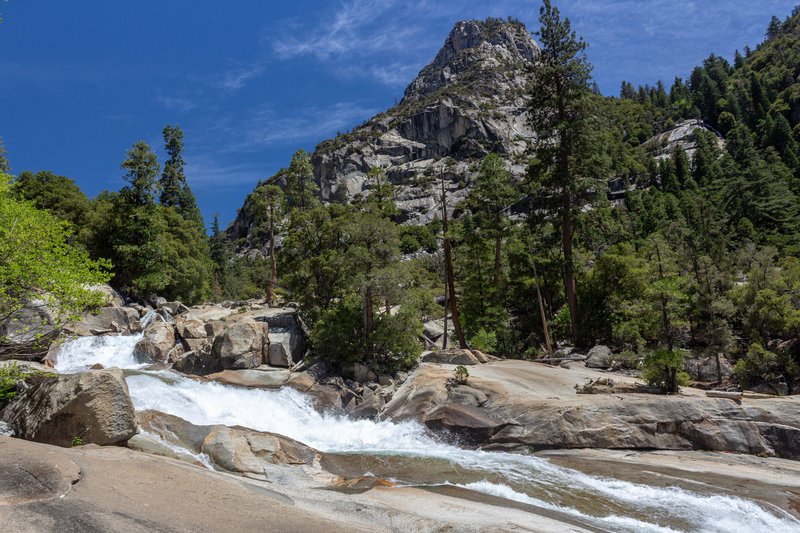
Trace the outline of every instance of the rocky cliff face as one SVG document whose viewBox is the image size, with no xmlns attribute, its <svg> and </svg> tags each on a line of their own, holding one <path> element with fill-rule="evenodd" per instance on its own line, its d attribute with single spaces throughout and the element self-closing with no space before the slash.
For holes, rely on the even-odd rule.
<svg viewBox="0 0 800 533">
<path fill-rule="evenodd" d="M 488 153 L 495 152 L 501 155 L 513 176 L 521 177 L 525 169 L 523 153 L 534 132 L 528 127 L 525 109 L 527 98 L 525 90 L 527 70 L 535 60 L 539 49 L 524 25 L 515 21 L 458 21 L 435 58 L 406 89 L 402 101 L 396 106 L 370 119 L 350 132 L 319 144 L 311 158 L 324 201 L 347 201 L 364 192 L 367 171 L 374 166 L 382 167 L 393 184 L 398 186 L 397 204 L 401 212 L 400 221 L 405 224 L 425 224 L 434 218 L 443 178 L 450 208 L 466 196 L 480 160 Z M 231 239 L 249 238 L 253 224 L 249 203 L 245 202 L 236 219 L 226 231 Z M 262 247 L 263 243 L 249 242 L 250 247 Z"/>
</svg>

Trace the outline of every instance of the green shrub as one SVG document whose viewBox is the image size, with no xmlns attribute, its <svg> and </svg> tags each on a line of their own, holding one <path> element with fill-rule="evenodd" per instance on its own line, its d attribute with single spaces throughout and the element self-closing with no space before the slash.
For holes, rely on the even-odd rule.
<svg viewBox="0 0 800 533">
<path fill-rule="evenodd" d="M 0 368 L 0 407 L 12 399 L 17 396 L 17 383 L 37 376 L 44 377 L 56 377 L 56 374 L 47 372 L 37 371 L 27 372 L 21 369 L 17 365 L 15 361 L 10 364 Z"/>
<path fill-rule="evenodd" d="M 470 339 L 469 345 L 473 348 L 482 352 L 493 354 L 496 350 L 497 344 L 497 337 L 495 332 L 487 332 L 484 328 L 480 328 L 478 332 Z"/>
<path fill-rule="evenodd" d="M 683 370 L 684 366 L 683 354 L 679 351 L 675 350 L 657 350 L 645 356 L 643 363 L 643 372 L 642 376 L 648 384 L 661 388 L 664 392 L 673 394 L 678 392 L 678 386 L 687 386 L 689 383 L 689 375 Z"/>
<path fill-rule="evenodd" d="M 454 370 L 454 377 L 456 381 L 462 384 L 466 384 L 469 377 L 469 373 L 466 367 L 462 365 L 458 365 Z"/>
</svg>

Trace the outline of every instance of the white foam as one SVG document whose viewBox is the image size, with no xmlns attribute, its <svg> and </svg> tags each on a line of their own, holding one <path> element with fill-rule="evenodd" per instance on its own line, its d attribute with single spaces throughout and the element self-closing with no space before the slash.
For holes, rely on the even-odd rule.
<svg viewBox="0 0 800 533">
<path fill-rule="evenodd" d="M 418 457 L 449 461 L 462 476 L 461 486 L 496 496 L 565 512 L 590 520 L 616 531 L 672 531 L 661 524 L 689 524 L 693 531 L 800 531 L 800 522 L 783 510 L 765 507 L 749 500 L 723 495 L 706 495 L 675 488 L 663 488 L 591 476 L 553 464 L 534 456 L 466 450 L 433 440 L 421 425 L 411 422 L 358 420 L 316 412 L 309 397 L 288 388 L 277 390 L 248 389 L 192 379 L 170 371 L 136 372 L 126 379 L 136 410 L 152 409 L 175 415 L 199 425 L 219 424 L 236 425 L 282 434 L 325 452 L 376 454 Z M 61 372 L 81 371 L 96 363 L 130 369 L 144 368 L 132 357 L 133 347 L 141 335 L 76 339 L 62 347 L 57 368 Z M 591 511 L 569 508 L 558 502 L 574 503 L 581 500 L 592 502 Z M 474 482 L 463 481 L 463 476 L 473 477 Z"/>
<path fill-rule="evenodd" d="M 140 364 L 133 355 L 133 349 L 137 342 L 143 338 L 142 334 L 125 336 L 121 335 L 113 335 L 94 337 L 81 337 L 64 342 L 59 351 L 55 368 L 60 373 L 74 373 L 86 371 L 94 364 L 99 363 L 106 367 L 116 367 L 129 369 L 142 368 L 148 364 Z"/>
</svg>

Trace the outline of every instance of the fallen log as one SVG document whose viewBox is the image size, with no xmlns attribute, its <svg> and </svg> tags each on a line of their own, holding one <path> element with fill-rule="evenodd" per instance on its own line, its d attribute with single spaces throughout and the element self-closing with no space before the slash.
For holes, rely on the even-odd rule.
<svg viewBox="0 0 800 533">
<path fill-rule="evenodd" d="M 711 390 L 706 391 L 706 396 L 709 397 L 725 398 L 735 400 L 741 400 L 743 393 L 741 392 L 723 391 Z"/>
<path fill-rule="evenodd" d="M 532 362 L 554 362 L 569 361 L 573 361 L 577 362 L 586 360 L 589 357 L 583 356 L 579 357 L 575 357 L 551 358 L 533 359 Z"/>
</svg>

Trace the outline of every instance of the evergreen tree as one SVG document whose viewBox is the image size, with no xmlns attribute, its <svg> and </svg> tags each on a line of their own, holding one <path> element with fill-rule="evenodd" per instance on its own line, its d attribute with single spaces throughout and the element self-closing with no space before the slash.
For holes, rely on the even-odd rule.
<svg viewBox="0 0 800 533">
<path fill-rule="evenodd" d="M 305 151 L 299 148 L 293 156 L 289 167 L 286 173 L 286 185 L 284 191 L 286 195 L 287 203 L 290 209 L 298 208 L 302 210 L 307 210 L 313 208 L 318 202 L 319 187 L 314 180 L 313 172 L 313 168 Z"/>
<path fill-rule="evenodd" d="M 272 303 L 275 285 L 277 284 L 277 271 L 275 255 L 275 235 L 276 227 L 280 225 L 282 215 L 284 200 L 283 192 L 278 186 L 270 184 L 263 184 L 256 188 L 255 195 L 254 208 L 257 214 L 255 219 L 259 223 L 264 223 L 268 224 L 269 240 L 270 277 L 267 283 L 267 288 L 266 292 L 268 305 Z"/>
<path fill-rule="evenodd" d="M 157 162 L 156 156 L 146 142 L 139 140 L 127 152 L 126 158 L 120 167 L 127 170 L 123 178 L 129 185 L 122 189 L 121 193 L 126 203 L 138 207 L 150 207 L 154 205 L 155 199 L 160 189 L 160 185 L 157 178 L 160 168 Z"/>
<path fill-rule="evenodd" d="M 166 152 L 168 156 L 160 181 L 161 187 L 160 204 L 167 207 L 174 207 L 181 216 L 185 219 L 194 221 L 199 227 L 204 228 L 205 224 L 201 213 L 196 203 L 196 199 L 187 182 L 184 172 L 185 162 L 182 155 L 183 151 L 183 132 L 179 126 L 166 125 L 163 131 Z"/>
<path fill-rule="evenodd" d="M 508 230 L 508 217 L 505 211 L 513 202 L 516 196 L 515 186 L 509 172 L 505 170 L 503 162 L 497 154 L 492 153 L 484 157 L 479 168 L 476 180 L 467 198 L 467 204 L 475 215 L 477 224 L 486 237 L 494 241 L 494 256 L 492 289 L 493 305 L 498 305 L 498 298 L 500 289 L 501 267 L 501 254 L 502 242 Z"/>
<path fill-rule="evenodd" d="M 577 319 L 577 304 L 573 250 L 573 211 L 582 206 L 590 189 L 597 187 L 597 181 L 585 178 L 596 176 L 602 169 L 596 158 L 603 152 L 590 144 L 597 139 L 593 136 L 589 112 L 589 87 L 591 67 L 585 55 L 586 43 L 573 32 L 568 18 L 561 21 L 558 9 L 552 6 L 550 0 L 545 0 L 540 10 L 540 28 L 541 52 L 532 77 L 529 109 L 531 125 L 537 133 L 536 160 L 532 163 L 529 173 L 533 188 L 532 198 L 542 199 L 541 209 L 552 217 L 558 217 L 561 227 L 564 263 L 564 283 L 571 320 L 571 331 L 574 341 L 578 340 Z"/>
</svg>

